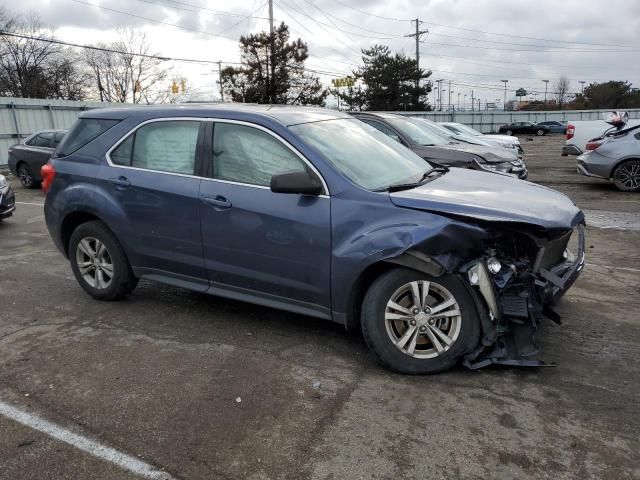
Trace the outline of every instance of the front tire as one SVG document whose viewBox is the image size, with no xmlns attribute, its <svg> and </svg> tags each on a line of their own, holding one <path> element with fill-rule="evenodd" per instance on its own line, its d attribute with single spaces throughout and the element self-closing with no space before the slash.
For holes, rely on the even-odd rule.
<svg viewBox="0 0 640 480">
<path fill-rule="evenodd" d="M 538 129 L 536 132 L 537 137 L 538 136 L 542 136 L 545 135 L 545 131 L 542 129 Z"/>
<path fill-rule="evenodd" d="M 17 171 L 17 175 L 23 187 L 29 189 L 33 189 L 38 186 L 38 182 L 36 181 L 30 166 L 25 163 L 19 165 Z"/>
<path fill-rule="evenodd" d="M 476 308 L 469 293 L 458 277 L 450 274 L 435 278 L 414 270 L 399 268 L 387 272 L 374 281 L 365 296 L 362 307 L 362 330 L 365 341 L 381 365 L 390 370 L 405 374 L 428 374 L 441 372 L 455 366 L 463 355 L 477 346 L 480 336 L 480 322 Z"/>
<path fill-rule="evenodd" d="M 506 131 L 506 135 L 508 136 L 512 136 L 513 132 L 513 131 L 509 129 L 507 130 Z"/>
<path fill-rule="evenodd" d="M 640 160 L 628 160 L 621 163 L 614 169 L 612 176 L 612 180 L 614 184 L 619 190 L 627 192 L 636 192 L 640 191 Z"/>
<path fill-rule="evenodd" d="M 75 278 L 83 289 L 94 298 L 107 301 L 122 299 L 136 287 L 137 279 L 134 275 L 125 253 L 122 247 L 112 232 L 101 221 L 92 221 L 80 225 L 73 232 L 69 242 L 68 255 Z"/>
</svg>

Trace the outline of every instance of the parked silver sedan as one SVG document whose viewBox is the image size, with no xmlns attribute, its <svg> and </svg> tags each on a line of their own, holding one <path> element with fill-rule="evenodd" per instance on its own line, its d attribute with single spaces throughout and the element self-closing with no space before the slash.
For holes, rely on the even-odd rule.
<svg viewBox="0 0 640 480">
<path fill-rule="evenodd" d="M 609 180 L 620 190 L 630 192 L 640 192 L 640 124 L 590 141 L 586 145 L 587 152 L 577 157 L 577 172 L 586 176 L 597 177 Z"/>
</svg>

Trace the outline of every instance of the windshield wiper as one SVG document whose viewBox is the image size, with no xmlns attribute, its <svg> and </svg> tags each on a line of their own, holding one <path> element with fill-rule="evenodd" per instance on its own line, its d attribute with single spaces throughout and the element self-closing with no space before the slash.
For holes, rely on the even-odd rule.
<svg viewBox="0 0 640 480">
<path fill-rule="evenodd" d="M 431 169 L 423 173 L 421 177 L 418 181 L 409 183 L 394 184 L 374 191 L 379 192 L 387 192 L 391 193 L 393 192 L 411 189 L 423 185 L 449 171 L 447 167 L 442 166 L 438 166 Z"/>
</svg>

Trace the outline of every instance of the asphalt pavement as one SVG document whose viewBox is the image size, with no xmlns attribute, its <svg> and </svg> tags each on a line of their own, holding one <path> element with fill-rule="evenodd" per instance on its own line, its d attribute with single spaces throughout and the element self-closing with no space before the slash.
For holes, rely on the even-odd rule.
<svg viewBox="0 0 640 480">
<path fill-rule="evenodd" d="M 117 479 L 140 478 L 193 479 L 558 479 L 640 479 L 640 281 L 640 194 L 621 193 L 608 183 L 575 174 L 575 157 L 560 157 L 562 136 L 522 139 L 531 180 L 564 191 L 588 214 L 587 269 L 558 307 L 564 324 L 545 323 L 537 338 L 542 358 L 559 366 L 536 369 L 496 367 L 473 372 L 460 368 L 437 376 L 410 377 L 389 373 L 375 364 L 359 335 L 345 333 L 340 326 L 298 315 L 194 293 L 143 281 L 126 301 L 107 303 L 93 300 L 79 288 L 66 261 L 54 247 L 44 225 L 42 192 L 24 190 L 12 179 L 18 199 L 16 216 L 0 224 L 0 479 Z"/>
</svg>

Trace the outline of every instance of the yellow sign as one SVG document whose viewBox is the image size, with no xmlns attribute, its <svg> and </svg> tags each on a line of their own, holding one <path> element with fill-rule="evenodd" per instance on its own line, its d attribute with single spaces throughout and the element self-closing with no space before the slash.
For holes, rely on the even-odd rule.
<svg viewBox="0 0 640 480">
<path fill-rule="evenodd" d="M 350 76 L 346 76 L 348 77 L 332 79 L 331 84 L 335 87 L 352 87 L 355 83 L 355 79 Z"/>
</svg>

